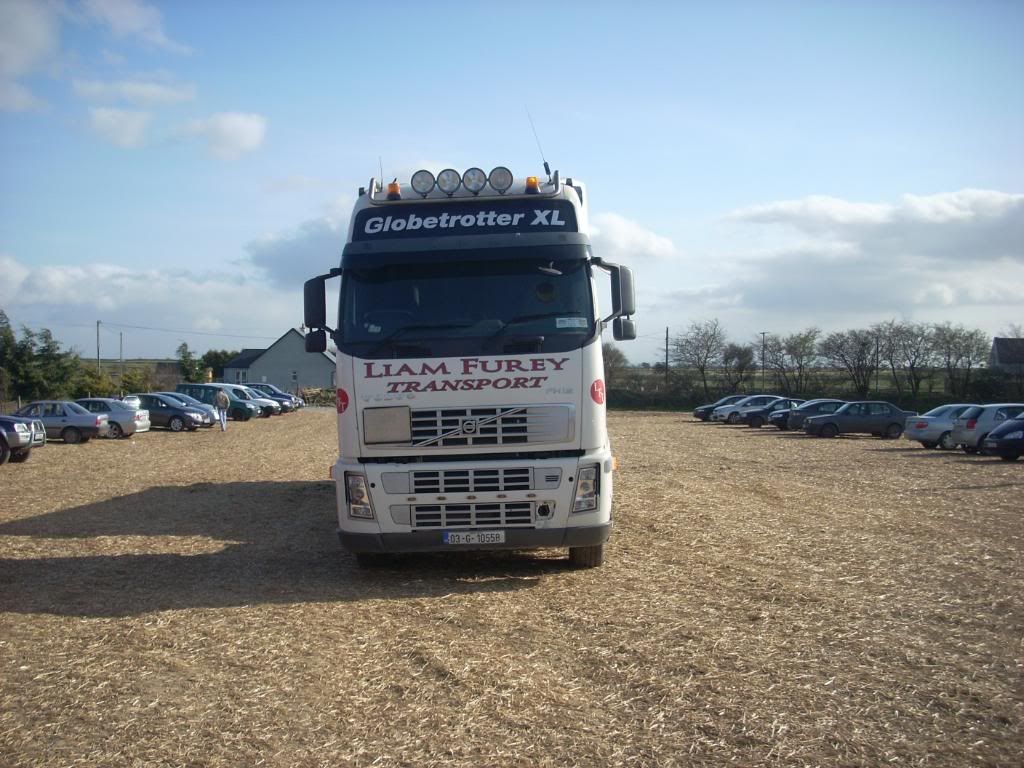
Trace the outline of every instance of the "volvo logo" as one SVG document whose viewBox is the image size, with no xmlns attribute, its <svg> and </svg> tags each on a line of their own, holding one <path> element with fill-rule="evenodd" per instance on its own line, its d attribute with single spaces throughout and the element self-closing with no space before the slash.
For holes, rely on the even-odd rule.
<svg viewBox="0 0 1024 768">
<path fill-rule="evenodd" d="M 461 432 L 467 435 L 471 435 L 477 433 L 478 423 L 476 419 L 464 419 L 461 423 Z"/>
</svg>

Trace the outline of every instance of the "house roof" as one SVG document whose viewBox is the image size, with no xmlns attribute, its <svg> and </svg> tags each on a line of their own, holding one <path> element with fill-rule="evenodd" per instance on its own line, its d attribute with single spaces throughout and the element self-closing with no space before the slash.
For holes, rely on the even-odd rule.
<svg viewBox="0 0 1024 768">
<path fill-rule="evenodd" d="M 995 353 L 995 358 L 998 363 L 1006 365 L 1024 365 L 1024 338 L 1007 338 L 995 337 L 993 344 L 993 350 Z"/>
<path fill-rule="evenodd" d="M 264 349 L 244 349 L 235 357 L 226 363 L 223 368 L 242 369 L 246 369 L 261 356 L 267 351 Z"/>
</svg>

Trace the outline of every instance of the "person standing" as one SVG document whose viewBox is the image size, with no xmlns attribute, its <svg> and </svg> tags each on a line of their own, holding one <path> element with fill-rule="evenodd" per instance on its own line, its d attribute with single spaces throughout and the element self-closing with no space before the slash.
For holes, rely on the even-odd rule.
<svg viewBox="0 0 1024 768">
<path fill-rule="evenodd" d="M 214 404 L 216 408 L 222 432 L 226 431 L 227 414 L 230 405 L 230 401 L 226 393 L 223 389 L 218 389 L 214 398 Z"/>
</svg>

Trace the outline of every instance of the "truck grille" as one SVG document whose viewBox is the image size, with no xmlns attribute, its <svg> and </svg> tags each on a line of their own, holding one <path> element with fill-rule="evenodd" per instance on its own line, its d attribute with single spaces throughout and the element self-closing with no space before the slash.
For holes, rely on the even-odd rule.
<svg viewBox="0 0 1024 768">
<path fill-rule="evenodd" d="M 502 503 L 417 505 L 412 506 L 412 524 L 414 528 L 444 528 L 507 527 L 511 526 L 524 527 L 533 525 L 533 504 L 529 502 L 506 502 Z"/>
<path fill-rule="evenodd" d="M 528 468 L 503 468 L 501 469 L 477 469 L 434 471 L 416 471 L 412 473 L 412 493 L 469 493 L 514 491 L 532 489 L 532 471 Z"/>
<path fill-rule="evenodd" d="M 517 445 L 568 441 L 574 437 L 574 410 L 571 406 L 545 406 L 421 409 L 411 412 L 412 444 L 417 447 L 467 447 Z"/>
</svg>

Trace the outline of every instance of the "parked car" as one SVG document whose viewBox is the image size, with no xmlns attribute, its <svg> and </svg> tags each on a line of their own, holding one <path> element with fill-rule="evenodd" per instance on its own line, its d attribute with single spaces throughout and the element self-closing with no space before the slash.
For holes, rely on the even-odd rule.
<svg viewBox="0 0 1024 768">
<path fill-rule="evenodd" d="M 993 429 L 1007 420 L 1017 418 L 1024 410 L 1024 404 L 1018 403 L 1000 403 L 974 406 L 963 411 L 954 421 L 952 440 L 956 444 L 962 446 L 964 451 L 971 454 L 977 453 L 983 441 Z"/>
<path fill-rule="evenodd" d="M 990 432 L 982 442 L 982 453 L 986 455 L 995 455 L 1006 461 L 1016 461 L 1024 452 L 1024 418 L 1017 418 L 1004 421 Z"/>
<path fill-rule="evenodd" d="M 44 445 L 46 441 L 45 426 L 41 420 L 9 415 L 0 415 L 0 465 L 9 461 L 13 463 L 21 463 L 28 460 L 32 449 Z"/>
<path fill-rule="evenodd" d="M 209 405 L 214 405 L 214 398 L 217 391 L 222 389 L 228 394 L 229 400 L 228 417 L 237 420 L 246 421 L 254 416 L 259 415 L 260 409 L 248 396 L 241 397 L 231 389 L 227 389 L 226 385 L 218 383 L 181 383 L 176 386 L 176 392 L 186 394 Z"/>
<path fill-rule="evenodd" d="M 747 397 L 743 395 L 731 395 L 721 398 L 714 403 L 702 405 L 694 409 L 693 416 L 703 421 L 708 421 L 715 408 L 735 403 Z"/>
<path fill-rule="evenodd" d="M 764 406 L 741 409 L 741 421 L 749 426 L 753 428 L 760 428 L 767 422 L 773 413 L 780 411 L 788 411 L 804 402 L 802 399 L 779 398 L 779 399 Z"/>
<path fill-rule="evenodd" d="M 940 448 L 944 450 L 950 450 L 956 447 L 953 437 L 954 420 L 962 413 L 969 408 L 976 407 L 976 404 L 948 404 L 934 408 L 922 415 L 908 418 L 905 425 L 904 437 L 909 440 L 916 441 L 927 449 Z"/>
<path fill-rule="evenodd" d="M 184 406 L 191 407 L 203 411 L 204 417 L 202 427 L 209 428 L 213 426 L 218 420 L 216 408 L 188 395 L 179 392 L 161 391 L 154 394 L 164 395 L 180 402 Z"/>
<path fill-rule="evenodd" d="M 779 396 L 773 395 L 751 395 L 732 403 L 720 406 L 714 409 L 711 414 L 710 420 L 717 422 L 725 422 L 729 424 L 737 424 L 740 420 L 740 409 L 766 405 L 780 398 Z"/>
<path fill-rule="evenodd" d="M 305 406 L 304 400 L 300 397 L 279 388 L 272 384 L 266 383 L 254 383 L 249 385 L 253 388 L 271 397 L 287 397 L 292 400 L 293 408 L 295 411 Z"/>
<path fill-rule="evenodd" d="M 251 401 L 258 405 L 260 409 L 260 415 L 265 418 L 274 415 L 280 415 L 283 411 L 282 406 L 279 402 L 245 385 L 226 385 L 239 388 L 249 397 Z"/>
<path fill-rule="evenodd" d="M 194 431 L 202 424 L 204 416 L 202 411 L 188 406 L 184 406 L 180 402 L 166 396 L 153 393 L 146 393 L 139 395 L 141 403 L 149 412 L 153 426 L 166 428 L 173 432 Z"/>
<path fill-rule="evenodd" d="M 98 414 L 92 413 L 75 402 L 69 401 L 46 400 L 33 402 L 16 411 L 15 415 L 41 420 L 45 426 L 47 439 L 61 438 L 66 444 L 87 443 L 91 438 L 107 436 L 108 428 L 108 415 L 104 413 Z"/>
<path fill-rule="evenodd" d="M 837 399 L 820 398 L 807 401 L 797 408 L 790 411 L 787 423 L 788 430 L 803 430 L 805 418 L 818 415 L 833 413 L 846 404 L 846 401 Z"/>
<path fill-rule="evenodd" d="M 822 414 L 806 418 L 804 422 L 804 431 L 808 434 L 828 438 L 843 434 L 870 434 L 887 439 L 895 439 L 900 437 L 908 417 L 916 415 L 916 413 L 903 410 L 890 403 L 882 401 L 854 401 L 846 404 L 830 414 Z"/>
<path fill-rule="evenodd" d="M 262 389 L 258 389 L 251 385 L 246 385 L 247 392 L 253 397 L 258 398 L 269 399 L 278 405 L 280 414 L 287 413 L 295 410 L 295 405 L 291 395 L 282 396 L 275 393 L 268 393 Z"/>
<path fill-rule="evenodd" d="M 135 434 L 149 431 L 151 424 L 148 410 L 133 408 L 121 400 L 110 398 L 82 398 L 75 401 L 87 410 L 96 413 L 106 413 L 108 417 L 109 428 L 107 436 L 115 439 L 123 437 L 130 437 Z"/>
<path fill-rule="evenodd" d="M 134 408 L 140 408 L 141 406 L 140 400 L 138 396 L 133 394 L 129 394 L 120 399 L 126 404 Z"/>
</svg>

